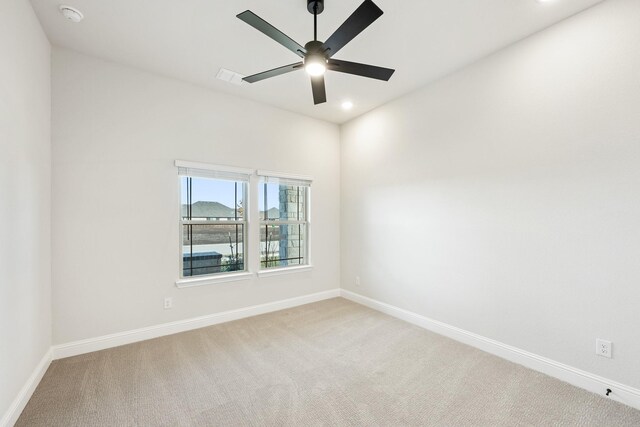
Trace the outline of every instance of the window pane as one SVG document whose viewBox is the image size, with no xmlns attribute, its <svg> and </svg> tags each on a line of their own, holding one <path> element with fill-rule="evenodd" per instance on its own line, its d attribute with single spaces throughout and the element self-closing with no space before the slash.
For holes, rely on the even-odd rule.
<svg viewBox="0 0 640 427">
<path fill-rule="evenodd" d="M 305 221 L 306 205 L 306 195 L 307 187 L 280 185 L 276 183 L 270 183 L 260 182 L 259 198 L 260 220 L 274 220 L 278 219 L 285 220 L 296 220 Z"/>
<path fill-rule="evenodd" d="M 244 270 L 244 226 L 240 224 L 218 225 L 207 224 L 203 225 L 183 225 L 183 277 Z"/>
<path fill-rule="evenodd" d="M 262 224 L 260 232 L 260 256 L 261 268 L 274 268 L 306 264 L 306 225 L 282 225 Z"/>
<path fill-rule="evenodd" d="M 245 186 L 243 182 L 201 178 L 181 177 L 182 209 L 182 216 L 183 220 L 193 219 L 194 220 L 218 220 L 222 219 L 233 220 L 244 220 L 245 193 L 244 195 Z"/>
</svg>

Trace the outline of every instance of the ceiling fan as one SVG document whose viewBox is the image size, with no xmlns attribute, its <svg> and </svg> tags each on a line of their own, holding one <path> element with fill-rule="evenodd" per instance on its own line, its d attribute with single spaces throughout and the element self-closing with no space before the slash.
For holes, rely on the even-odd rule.
<svg viewBox="0 0 640 427">
<path fill-rule="evenodd" d="M 384 13 L 372 0 L 365 0 L 353 13 L 324 43 L 317 40 L 317 15 L 324 11 L 324 0 L 307 0 L 307 10 L 314 15 L 314 40 L 307 43 L 303 47 L 276 28 L 252 12 L 248 10 L 237 15 L 238 18 L 255 28 L 301 57 L 302 61 L 280 67 L 243 78 L 243 80 L 252 83 L 304 68 L 310 76 L 314 101 L 316 105 L 326 102 L 326 97 L 324 73 L 328 70 L 388 81 L 395 70 L 386 68 L 334 59 L 332 57 L 341 49 Z"/>
</svg>

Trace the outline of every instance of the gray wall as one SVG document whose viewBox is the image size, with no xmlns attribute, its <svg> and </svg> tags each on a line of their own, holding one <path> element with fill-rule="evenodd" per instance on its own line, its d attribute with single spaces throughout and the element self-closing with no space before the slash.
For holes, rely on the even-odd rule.
<svg viewBox="0 0 640 427">
<path fill-rule="evenodd" d="M 640 299 L 640 55 L 640 2 L 636 0 L 610 0 L 494 55 L 432 85 L 371 112 L 342 127 L 342 287 L 370 297 L 567 364 L 639 388 L 638 357 L 640 351 L 638 303 Z M 596 337 L 612 340 L 614 358 L 610 360 L 595 355 Z M 354 286 L 356 275 L 361 276 L 361 287 Z"/>
<path fill-rule="evenodd" d="M 50 46 L 28 1 L 20 0 L 3 0 L 0 4 L 0 419 L 5 414 L 18 394 L 49 349 L 51 341 L 51 278 L 50 179 L 51 175 L 50 118 Z"/>
<path fill-rule="evenodd" d="M 338 126 L 215 92 L 68 51 L 55 49 L 53 56 L 53 264 L 54 345 L 303 295 L 339 288 L 339 153 L 339 130 Z M 173 163 L 176 159 L 313 176 L 313 271 L 178 290 L 174 284 L 179 274 L 179 180 Z M 258 249 L 256 230 L 251 229 L 248 251 Z M 163 310 L 164 296 L 173 297 L 173 310 Z M 254 194 L 254 216 L 257 220 L 257 194 Z"/>
</svg>

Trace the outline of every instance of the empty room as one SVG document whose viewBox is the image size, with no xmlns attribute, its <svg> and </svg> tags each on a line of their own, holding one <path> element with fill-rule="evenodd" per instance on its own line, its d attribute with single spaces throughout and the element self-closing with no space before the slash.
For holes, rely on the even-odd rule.
<svg viewBox="0 0 640 427">
<path fill-rule="evenodd" d="M 181 0 L 0 0 L 0 426 L 640 426 L 640 0 Z"/>
</svg>

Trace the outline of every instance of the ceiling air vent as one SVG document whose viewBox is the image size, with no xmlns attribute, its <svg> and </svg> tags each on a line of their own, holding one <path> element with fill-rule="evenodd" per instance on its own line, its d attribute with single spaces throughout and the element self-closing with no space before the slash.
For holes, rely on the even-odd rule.
<svg viewBox="0 0 640 427">
<path fill-rule="evenodd" d="M 235 72 L 222 68 L 221 68 L 218 73 L 216 77 L 218 79 L 230 83 L 237 85 L 243 85 L 243 79 L 245 76 Z"/>
</svg>

